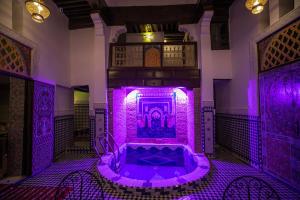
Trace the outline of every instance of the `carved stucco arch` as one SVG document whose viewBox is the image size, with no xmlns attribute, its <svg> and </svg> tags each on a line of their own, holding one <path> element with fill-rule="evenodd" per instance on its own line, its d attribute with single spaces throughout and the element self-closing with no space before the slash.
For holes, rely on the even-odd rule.
<svg viewBox="0 0 300 200">
<path fill-rule="evenodd" d="M 121 34 L 126 33 L 127 33 L 127 29 L 126 26 L 111 26 L 110 35 L 109 42 L 112 43 L 116 43 L 118 40 L 118 38 Z"/>
</svg>

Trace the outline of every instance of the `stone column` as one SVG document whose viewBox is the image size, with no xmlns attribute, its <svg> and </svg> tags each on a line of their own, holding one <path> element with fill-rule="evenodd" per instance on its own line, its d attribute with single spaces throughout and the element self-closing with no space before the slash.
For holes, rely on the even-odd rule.
<svg viewBox="0 0 300 200">
<path fill-rule="evenodd" d="M 91 115 L 95 115 L 95 133 L 96 147 L 101 153 L 103 149 L 102 149 L 99 142 L 99 138 L 105 135 L 107 131 L 107 84 L 106 70 L 107 66 L 106 63 L 108 55 L 106 51 L 106 41 L 105 30 L 106 26 L 104 22 L 101 18 L 98 12 L 96 13 L 91 13 L 91 17 L 93 21 L 94 25 L 94 43 L 95 41 L 94 48 L 94 65 L 92 81 L 90 89 L 91 89 L 90 94 L 90 106 L 92 111 Z"/>
<path fill-rule="evenodd" d="M 92 12 L 91 17 L 94 23 L 95 38 L 94 53 L 94 69 L 92 89 L 92 100 L 94 109 L 97 108 L 106 108 L 107 97 L 106 70 L 107 66 L 106 65 L 106 60 L 107 56 L 106 49 L 105 25 L 100 16 L 99 13 L 93 13 Z"/>
<path fill-rule="evenodd" d="M 212 58 L 211 42 L 210 29 L 210 23 L 213 15 L 213 11 L 206 11 L 203 15 L 198 24 L 199 39 L 198 39 L 201 43 L 197 45 L 201 45 L 200 49 L 201 71 L 201 107 L 202 117 L 201 122 L 202 129 L 201 133 L 203 149 L 205 153 L 212 154 L 214 153 L 214 108 L 213 85 L 213 75 Z"/>
</svg>

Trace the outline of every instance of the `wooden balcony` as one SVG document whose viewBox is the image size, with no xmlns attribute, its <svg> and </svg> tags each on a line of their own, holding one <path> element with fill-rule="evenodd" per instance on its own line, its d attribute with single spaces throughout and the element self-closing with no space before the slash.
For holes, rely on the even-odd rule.
<svg viewBox="0 0 300 200">
<path fill-rule="evenodd" d="M 115 44 L 111 44 L 110 49 L 110 60 L 108 72 L 108 84 L 110 88 L 125 86 L 182 86 L 191 88 L 200 87 L 200 71 L 197 65 L 197 43 L 137 43 Z"/>
</svg>

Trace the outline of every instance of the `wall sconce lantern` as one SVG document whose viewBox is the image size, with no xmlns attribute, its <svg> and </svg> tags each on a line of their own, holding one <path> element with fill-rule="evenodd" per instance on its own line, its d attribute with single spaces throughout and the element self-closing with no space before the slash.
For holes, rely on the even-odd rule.
<svg viewBox="0 0 300 200">
<path fill-rule="evenodd" d="M 144 33 L 143 36 L 143 41 L 146 42 L 152 42 L 152 41 L 154 38 L 154 36 L 152 32 L 146 32 L 148 33 Z"/>
<path fill-rule="evenodd" d="M 264 8 L 264 6 L 267 2 L 267 0 L 246 0 L 245 6 L 247 6 L 245 7 L 253 13 L 251 14 L 258 14 L 262 12 Z"/>
<path fill-rule="evenodd" d="M 33 20 L 38 23 L 42 23 L 46 20 L 45 19 L 49 17 L 50 13 L 50 11 L 48 7 L 44 4 L 43 0 L 26 0 L 25 3 L 26 8 L 27 10 L 31 15 Z"/>
</svg>

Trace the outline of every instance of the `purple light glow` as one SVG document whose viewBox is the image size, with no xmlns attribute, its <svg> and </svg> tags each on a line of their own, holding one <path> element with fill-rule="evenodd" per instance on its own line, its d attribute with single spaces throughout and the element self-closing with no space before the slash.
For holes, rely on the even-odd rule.
<svg viewBox="0 0 300 200">
<path fill-rule="evenodd" d="M 138 93 L 139 95 L 139 90 L 135 89 L 133 90 L 127 94 L 126 98 L 126 102 L 135 101 L 136 100 Z"/>
<path fill-rule="evenodd" d="M 193 140 L 194 142 L 194 120 L 193 116 L 194 100 L 190 101 L 187 92 L 193 93 L 193 91 L 189 91 L 183 87 L 157 87 L 153 88 L 149 87 L 142 88 L 138 87 L 124 87 L 120 89 L 114 89 L 113 104 L 113 134 L 119 145 L 121 145 L 127 142 L 144 143 L 167 144 L 189 144 L 194 151 Z M 138 127 L 151 127 L 156 126 L 149 116 L 151 116 L 151 110 L 155 109 L 162 110 L 161 114 L 162 120 L 159 124 L 166 129 L 171 127 L 172 119 L 174 123 L 176 132 L 173 136 L 170 131 L 165 137 L 163 133 L 156 130 L 148 131 L 146 129 L 139 132 L 139 133 L 143 133 L 138 135 Z M 150 114 L 146 119 L 144 114 L 142 112 L 142 110 Z M 142 98 L 145 99 L 138 104 L 138 99 Z M 149 124 L 146 125 L 146 120 Z M 174 100 L 171 101 L 172 96 Z M 147 132 L 149 132 L 149 138 Z"/>
<path fill-rule="evenodd" d="M 182 103 L 186 103 L 187 101 L 187 96 L 185 92 L 183 90 L 179 88 L 174 88 L 173 90 L 176 96 L 176 100 L 181 102 Z"/>
<path fill-rule="evenodd" d="M 210 168 L 209 160 L 204 156 L 206 155 L 195 154 L 188 146 L 179 144 L 173 144 L 165 145 L 167 144 L 126 143 L 120 147 L 120 170 L 115 170 L 113 163 L 112 154 L 103 156 L 102 163 L 97 165 L 98 172 L 103 176 L 112 181 L 115 187 L 124 186 L 144 188 L 149 192 L 153 190 L 162 189 L 165 187 L 172 187 L 169 189 L 175 189 L 180 185 L 195 181 L 200 181 L 200 179 L 208 175 Z M 152 152 L 154 148 L 156 152 Z"/>
</svg>

